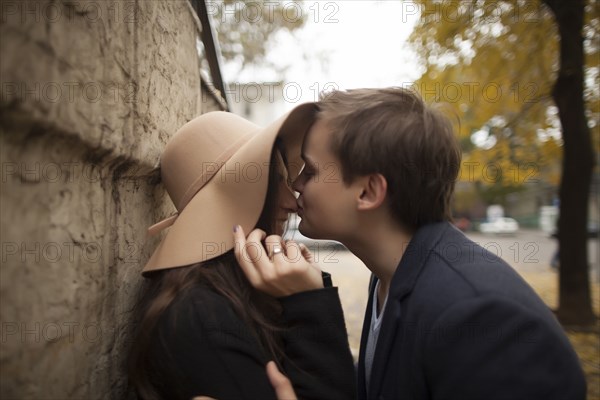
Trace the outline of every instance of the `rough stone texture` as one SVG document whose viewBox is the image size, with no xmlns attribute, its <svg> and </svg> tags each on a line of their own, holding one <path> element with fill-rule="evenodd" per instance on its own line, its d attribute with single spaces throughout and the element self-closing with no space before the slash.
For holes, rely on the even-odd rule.
<svg viewBox="0 0 600 400">
<path fill-rule="evenodd" d="M 1 337 L 0 366 L 0 399 L 116 399 L 133 397 L 124 368 L 132 321 L 131 311 L 142 279 L 139 273 L 157 239 L 146 242 L 146 228 L 174 210 L 158 181 L 157 164 L 162 147 L 179 126 L 199 113 L 219 107 L 211 96 L 202 95 L 196 44 L 198 29 L 187 0 L 165 1 L 55 1 L 3 1 L 0 30 L 0 73 L 1 79 L 0 122 L 0 162 L 2 169 L 0 200 L 1 235 L 0 302 Z"/>
</svg>

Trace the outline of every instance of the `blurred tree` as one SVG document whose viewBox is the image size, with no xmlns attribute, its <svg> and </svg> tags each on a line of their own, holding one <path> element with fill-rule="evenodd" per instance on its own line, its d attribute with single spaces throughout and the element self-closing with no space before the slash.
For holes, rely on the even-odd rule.
<svg viewBox="0 0 600 400">
<path fill-rule="evenodd" d="M 278 2 L 266 0 L 208 0 L 207 9 L 212 16 L 212 21 L 217 32 L 222 56 L 226 62 L 236 62 L 242 68 L 251 65 L 257 65 L 269 67 L 279 71 L 282 67 L 273 65 L 266 60 L 266 54 L 270 41 L 274 39 L 275 35 L 282 32 L 292 32 L 302 27 L 307 19 L 307 13 L 302 0 L 292 0 L 284 2 Z"/>
<path fill-rule="evenodd" d="M 560 263 L 560 298 L 557 316 L 566 324 L 588 324 L 594 322 L 588 273 L 586 224 L 591 176 L 594 163 L 593 151 L 600 148 L 599 138 L 595 136 L 593 145 L 589 127 L 597 129 L 600 122 L 600 41 L 600 2 L 590 0 L 537 0 L 467 0 L 439 1 L 417 0 L 422 14 L 409 40 L 427 68 L 415 87 L 425 98 L 447 103 L 460 120 L 460 138 L 464 153 L 461 179 L 475 182 L 495 198 L 539 180 L 558 184 L 557 163 L 562 162 L 562 178 L 560 182 L 561 215 L 559 226 Z"/>
</svg>

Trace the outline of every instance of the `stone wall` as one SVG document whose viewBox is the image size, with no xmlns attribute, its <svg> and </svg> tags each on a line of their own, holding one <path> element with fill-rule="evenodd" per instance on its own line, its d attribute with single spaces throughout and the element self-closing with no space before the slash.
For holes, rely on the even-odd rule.
<svg viewBox="0 0 600 400">
<path fill-rule="evenodd" d="M 155 242 L 146 242 L 145 229 L 174 210 L 159 182 L 157 166 L 162 147 L 179 126 L 199 113 L 219 108 L 213 96 L 202 93 L 196 42 L 200 32 L 196 16 L 186 0 L 78 1 L 3 1 L 0 30 L 0 71 L 1 81 L 0 120 L 0 161 L 2 172 L 0 199 L 1 238 L 0 299 L 1 340 L 0 363 L 0 399 L 116 399 L 133 397 L 124 368 L 131 327 L 131 310 L 142 279 L 139 273 Z"/>
</svg>

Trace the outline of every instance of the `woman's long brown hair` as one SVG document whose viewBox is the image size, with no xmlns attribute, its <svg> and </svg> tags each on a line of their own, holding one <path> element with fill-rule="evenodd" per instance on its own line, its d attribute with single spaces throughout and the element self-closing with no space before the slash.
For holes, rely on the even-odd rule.
<svg viewBox="0 0 600 400">
<path fill-rule="evenodd" d="M 160 399 L 159 389 L 154 385 L 150 364 L 149 351 L 154 331 L 161 316 L 177 296 L 199 284 L 203 284 L 226 298 L 231 304 L 234 310 L 256 336 L 265 353 L 271 358 L 279 361 L 284 357 L 278 335 L 282 328 L 276 323 L 281 313 L 281 308 L 277 300 L 256 290 L 252 287 L 236 261 L 232 249 L 224 254 L 211 260 L 189 266 L 157 271 L 151 275 L 142 292 L 142 296 L 135 312 L 141 319 L 133 340 L 128 362 L 128 371 L 130 379 L 141 398 L 147 400 Z M 265 203 L 257 227 L 269 233 L 275 232 L 278 195 L 277 161 L 273 150 L 269 167 L 268 188 Z M 274 149 L 281 149 L 281 144 L 278 140 Z"/>
</svg>

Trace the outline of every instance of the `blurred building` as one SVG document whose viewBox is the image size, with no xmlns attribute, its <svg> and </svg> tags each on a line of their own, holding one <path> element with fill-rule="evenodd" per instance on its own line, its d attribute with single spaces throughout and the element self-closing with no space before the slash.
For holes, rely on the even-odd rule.
<svg viewBox="0 0 600 400">
<path fill-rule="evenodd" d="M 229 84 L 227 90 L 229 101 L 230 112 L 231 111 L 261 126 L 265 126 L 286 112 L 286 100 L 284 94 L 285 87 L 283 82 L 263 82 L 259 83 L 255 82 L 241 83 L 238 82 Z"/>
</svg>

